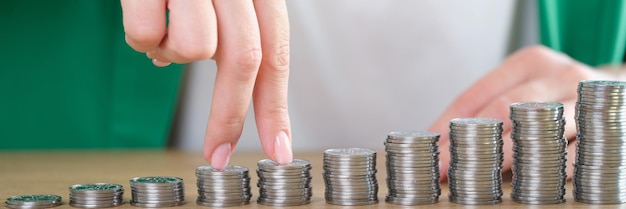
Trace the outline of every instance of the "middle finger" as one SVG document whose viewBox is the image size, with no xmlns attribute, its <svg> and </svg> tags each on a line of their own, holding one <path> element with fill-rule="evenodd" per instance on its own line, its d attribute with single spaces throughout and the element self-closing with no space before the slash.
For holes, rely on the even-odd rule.
<svg viewBox="0 0 626 209">
<path fill-rule="evenodd" d="M 254 7 L 252 1 L 230 0 L 215 0 L 214 4 L 218 23 L 218 34 L 219 44 L 215 58 L 218 70 L 216 77 L 211 109 L 206 133 L 204 150 L 205 158 L 210 161 L 212 157 L 213 150 L 218 146 L 228 143 L 234 147 L 239 139 L 251 98 L 262 56 L 261 51 L 260 33 Z"/>
</svg>

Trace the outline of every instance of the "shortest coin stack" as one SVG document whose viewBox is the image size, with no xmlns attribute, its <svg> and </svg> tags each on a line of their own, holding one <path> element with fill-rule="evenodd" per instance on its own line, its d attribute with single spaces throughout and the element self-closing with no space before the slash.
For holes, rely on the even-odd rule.
<svg viewBox="0 0 626 209">
<path fill-rule="evenodd" d="M 123 197 L 124 189 L 122 185 L 105 183 L 95 183 L 93 184 L 79 184 L 73 185 L 69 187 L 70 192 L 69 196 L 70 200 L 69 204 L 74 207 L 85 208 L 103 208 L 119 206 L 123 203 Z"/>
<path fill-rule="evenodd" d="M 257 172 L 259 179 L 257 186 L 259 187 L 259 197 L 257 201 L 259 204 L 271 206 L 295 206 L 309 204 L 312 194 L 312 188 L 310 184 L 312 177 L 310 174 L 311 164 L 309 161 L 300 159 L 294 159 L 290 164 L 281 165 L 276 162 L 266 159 L 257 162 L 258 167 Z"/>
<path fill-rule="evenodd" d="M 196 202 L 198 205 L 212 207 L 226 207 L 244 205 L 248 205 L 252 195 L 251 193 L 250 184 L 249 169 L 241 166 L 228 166 L 221 170 L 217 170 L 210 166 L 201 166 L 196 169 L 198 192 L 198 197 Z"/>
<path fill-rule="evenodd" d="M 61 197 L 56 195 L 51 195 L 43 194 L 41 195 L 29 195 L 13 196 L 6 199 L 5 206 L 12 209 L 29 209 L 50 208 L 55 207 L 61 205 Z"/>
<path fill-rule="evenodd" d="M 150 208 L 157 207 L 171 207 L 184 204 L 184 186 L 183 179 L 176 177 L 137 177 L 130 180 L 130 184 L 132 193 L 132 199 L 130 203 L 131 205 L 139 207 L 146 207 Z"/>
<path fill-rule="evenodd" d="M 324 152 L 323 167 L 324 171 L 323 175 L 326 187 L 325 198 L 327 203 L 335 205 L 351 206 L 364 205 L 369 205 L 378 203 L 378 183 L 376 177 L 376 151 L 368 149 L 356 148 L 348 148 L 346 149 L 329 149 Z"/>
</svg>

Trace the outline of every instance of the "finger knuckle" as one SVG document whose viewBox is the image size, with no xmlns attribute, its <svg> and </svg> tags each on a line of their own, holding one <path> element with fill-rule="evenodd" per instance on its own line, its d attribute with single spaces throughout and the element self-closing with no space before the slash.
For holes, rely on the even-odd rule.
<svg viewBox="0 0 626 209">
<path fill-rule="evenodd" d="M 273 120 L 282 120 L 286 118 L 288 118 L 288 108 L 286 104 L 281 102 L 276 102 L 278 103 L 273 104 L 271 108 L 269 108 L 264 111 L 263 112 L 264 116 Z"/>
<path fill-rule="evenodd" d="M 204 44 L 196 44 L 189 42 L 177 42 L 180 43 L 172 46 L 172 50 L 183 60 L 194 61 L 199 60 L 203 60 L 211 58 L 216 50 L 213 45 L 208 43 Z"/>
<path fill-rule="evenodd" d="M 281 44 L 269 50 L 269 52 L 264 54 L 266 62 L 269 66 L 271 68 L 278 70 L 287 69 L 288 65 L 289 67 L 290 59 L 289 55 L 290 53 L 290 49 L 289 44 L 284 43 L 286 44 Z"/>
<path fill-rule="evenodd" d="M 235 136 L 231 136 L 232 134 L 236 134 L 240 133 L 244 124 L 245 118 L 245 116 L 226 116 L 222 117 L 216 118 L 216 122 L 217 126 L 219 126 L 222 133 L 220 135 L 224 136 L 228 136 L 230 138 L 237 137 Z"/>
<path fill-rule="evenodd" d="M 161 41 L 164 35 L 164 32 L 165 31 L 153 28 L 148 28 L 135 27 L 131 28 L 127 28 L 125 31 L 127 37 L 131 40 L 129 43 L 132 47 L 139 51 L 145 52 L 151 50 L 151 48 L 156 47 Z"/>
<path fill-rule="evenodd" d="M 535 46 L 531 46 L 524 48 L 512 55 L 510 61 L 514 62 L 527 63 L 545 63 L 545 61 L 550 58 L 549 57 L 553 55 L 549 48 L 539 45 L 533 45 Z"/>
<path fill-rule="evenodd" d="M 231 54 L 232 60 L 236 67 L 243 76 L 256 75 L 260 66 L 262 59 L 262 52 L 260 47 L 249 47 L 251 48 L 246 48 L 238 50 Z"/>
</svg>

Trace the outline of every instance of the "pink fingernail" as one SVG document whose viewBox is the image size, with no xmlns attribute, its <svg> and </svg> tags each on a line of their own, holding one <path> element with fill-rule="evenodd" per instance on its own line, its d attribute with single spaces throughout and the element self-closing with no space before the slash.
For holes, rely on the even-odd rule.
<svg viewBox="0 0 626 209">
<path fill-rule="evenodd" d="M 211 164 L 213 168 L 220 170 L 224 169 L 224 168 L 228 165 L 231 152 L 231 147 L 230 143 L 226 143 L 217 147 L 213 152 L 211 160 Z"/>
<path fill-rule="evenodd" d="M 282 132 L 279 132 L 275 139 L 274 150 L 274 157 L 279 164 L 286 164 L 291 163 L 292 159 L 293 161 L 293 156 L 291 142 L 285 132 L 281 131 Z"/>
<path fill-rule="evenodd" d="M 156 59 L 153 59 L 152 61 L 155 66 L 161 67 L 165 67 L 171 64 L 171 62 L 166 62 L 160 61 Z"/>
</svg>

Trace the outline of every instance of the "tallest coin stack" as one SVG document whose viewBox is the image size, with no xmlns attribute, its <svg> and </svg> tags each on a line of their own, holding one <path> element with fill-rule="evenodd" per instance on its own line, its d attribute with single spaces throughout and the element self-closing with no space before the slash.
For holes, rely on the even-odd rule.
<svg viewBox="0 0 626 209">
<path fill-rule="evenodd" d="M 574 197 L 576 201 L 595 204 L 617 204 L 626 202 L 626 188 L 624 184 L 626 180 L 626 131 L 626 82 L 612 81 L 580 81 L 578 88 L 578 99 L 576 106 L 577 140 L 577 156 L 574 174 Z"/>
</svg>

